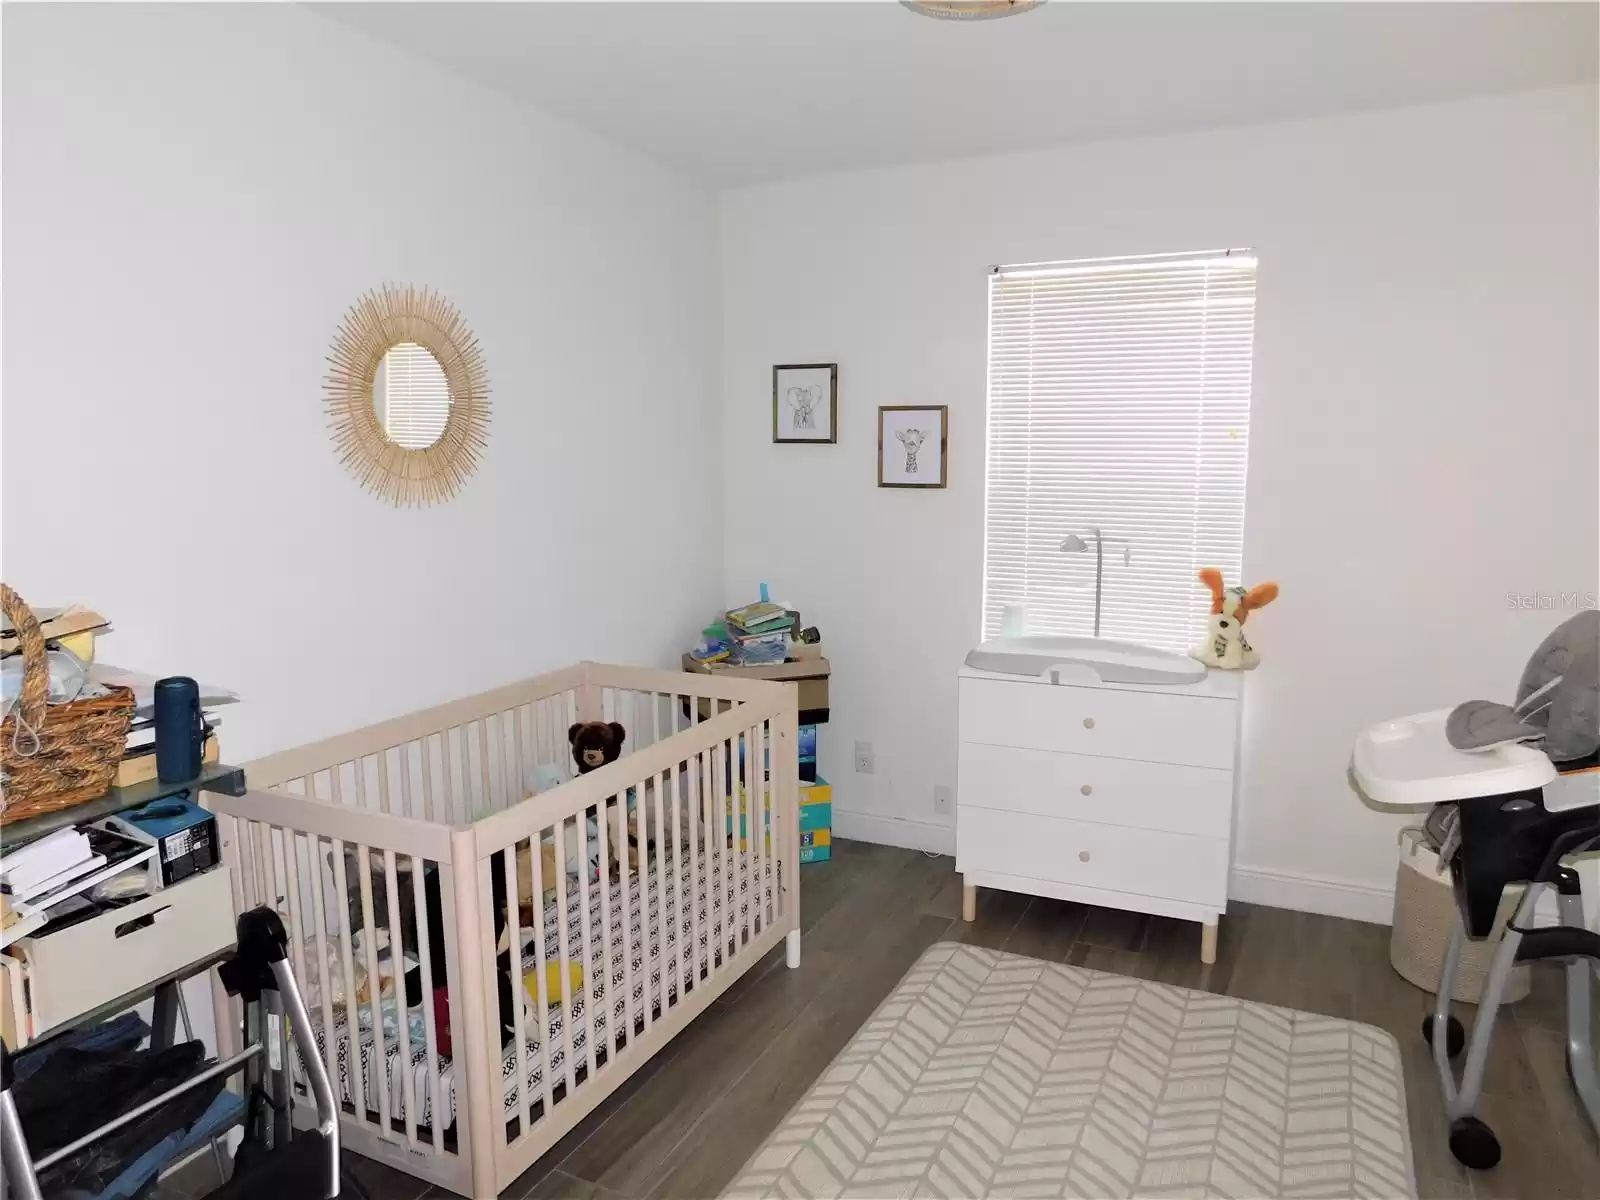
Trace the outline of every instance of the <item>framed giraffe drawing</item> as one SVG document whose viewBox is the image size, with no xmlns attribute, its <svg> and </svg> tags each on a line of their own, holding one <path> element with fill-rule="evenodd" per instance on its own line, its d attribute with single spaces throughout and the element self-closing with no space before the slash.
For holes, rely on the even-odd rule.
<svg viewBox="0 0 1600 1200">
<path fill-rule="evenodd" d="M 878 410 L 878 486 L 898 488 L 944 488 L 947 482 L 947 406 L 881 406 Z"/>
</svg>

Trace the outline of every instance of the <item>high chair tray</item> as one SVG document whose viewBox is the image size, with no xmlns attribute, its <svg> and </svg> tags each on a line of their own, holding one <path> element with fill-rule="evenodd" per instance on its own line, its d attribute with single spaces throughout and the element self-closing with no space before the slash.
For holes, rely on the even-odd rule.
<svg viewBox="0 0 1600 1200">
<path fill-rule="evenodd" d="M 1557 771 L 1543 751 L 1517 743 L 1468 753 L 1451 747 L 1444 730 L 1449 710 L 1439 710 L 1377 723 L 1359 734 L 1352 757 L 1352 772 L 1363 791 L 1377 802 L 1406 807 L 1430 807 L 1435 804 L 1539 788 L 1556 778 Z"/>
</svg>

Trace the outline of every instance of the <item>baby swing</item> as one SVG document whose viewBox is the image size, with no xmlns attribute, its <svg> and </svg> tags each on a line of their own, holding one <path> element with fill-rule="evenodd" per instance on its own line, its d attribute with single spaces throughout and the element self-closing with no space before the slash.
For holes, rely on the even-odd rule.
<svg viewBox="0 0 1600 1200">
<path fill-rule="evenodd" d="M 1447 1104 L 1450 1150 L 1467 1168 L 1488 1169 L 1499 1163 L 1501 1148 L 1491 1128 L 1475 1115 L 1497 1014 L 1515 964 L 1540 959 L 1566 959 L 1567 1050 L 1570 1079 L 1589 1120 L 1600 1135 L 1600 1092 L 1590 1018 L 1593 975 L 1600 971 L 1600 934 L 1585 927 L 1579 874 L 1565 859 L 1600 846 L 1600 611 L 1587 610 L 1563 623 L 1541 644 L 1523 673 L 1514 707 L 1482 701 L 1380 723 L 1360 734 L 1353 755 L 1353 775 L 1365 794 L 1384 804 L 1431 809 L 1427 823 L 1441 843 L 1440 862 L 1449 866 L 1458 913 L 1442 967 L 1433 1014 L 1423 1024 Z M 1466 941 L 1489 937 L 1505 887 L 1522 884 L 1526 889 L 1491 961 L 1470 1039 L 1449 1008 Z M 1556 889 L 1559 924 L 1536 928 L 1533 923 L 1538 898 L 1547 886 Z M 1467 1053 L 1459 1081 L 1451 1064 L 1465 1046 Z"/>
</svg>

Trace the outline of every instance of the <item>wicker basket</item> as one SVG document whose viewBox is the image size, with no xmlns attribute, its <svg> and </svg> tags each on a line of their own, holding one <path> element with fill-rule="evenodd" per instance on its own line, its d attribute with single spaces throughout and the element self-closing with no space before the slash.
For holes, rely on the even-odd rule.
<svg viewBox="0 0 1600 1200">
<path fill-rule="evenodd" d="M 1391 964 L 1403 978 L 1431 994 L 1436 992 L 1443 960 L 1456 916 L 1456 905 L 1450 875 L 1439 871 L 1437 854 L 1412 832 L 1404 836 L 1396 884 L 1391 942 Z M 1504 927 L 1522 898 L 1522 888 L 1506 888 L 1491 936 L 1481 941 L 1467 941 L 1451 999 L 1470 1004 L 1478 1003 L 1491 961 Z M 1508 981 L 1503 1002 L 1512 1003 L 1525 998 L 1531 985 L 1528 965 L 1515 966 Z"/>
<path fill-rule="evenodd" d="M 15 706 L 0 725 L 0 766 L 5 776 L 0 801 L 0 825 L 74 806 L 102 794 L 110 785 L 122 756 L 134 708 L 133 692 L 126 688 L 111 689 L 108 695 L 56 705 L 48 704 L 49 679 L 45 640 L 34 613 L 10 587 L 0 582 L 0 604 L 15 629 L 25 665 L 21 693 Z"/>
</svg>

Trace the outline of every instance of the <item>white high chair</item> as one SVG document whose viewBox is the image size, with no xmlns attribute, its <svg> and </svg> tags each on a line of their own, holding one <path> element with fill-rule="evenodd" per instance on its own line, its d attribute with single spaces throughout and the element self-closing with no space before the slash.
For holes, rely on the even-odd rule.
<svg viewBox="0 0 1600 1200">
<path fill-rule="evenodd" d="M 1452 809 L 1438 814 L 1450 832 L 1440 860 L 1448 860 L 1458 912 L 1441 972 L 1433 1014 L 1423 1024 L 1447 1104 L 1450 1149 L 1470 1169 L 1488 1169 L 1499 1162 L 1502 1150 L 1491 1128 L 1475 1115 L 1497 1014 L 1511 970 L 1519 962 L 1550 958 L 1566 959 L 1568 1074 L 1589 1120 L 1600 1135 L 1600 1092 L 1590 1020 L 1592 978 L 1600 968 L 1600 934 L 1585 928 L 1579 875 L 1564 859 L 1600 845 L 1600 759 L 1556 765 L 1540 750 L 1522 743 L 1469 752 L 1455 749 L 1445 736 L 1446 711 L 1439 711 L 1383 722 L 1360 734 L 1351 763 L 1356 782 L 1371 799 L 1393 806 Z M 1450 1012 L 1450 999 L 1467 939 L 1480 940 L 1490 935 L 1504 887 L 1526 883 L 1526 891 L 1493 957 L 1468 1045 L 1462 1025 Z M 1560 924 L 1541 928 L 1532 925 L 1538 898 L 1547 885 L 1556 888 Z M 1466 1043 L 1467 1053 L 1459 1083 L 1451 1063 Z"/>
</svg>

